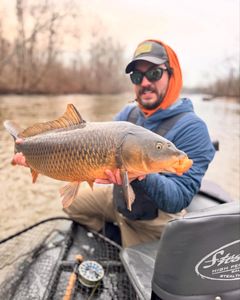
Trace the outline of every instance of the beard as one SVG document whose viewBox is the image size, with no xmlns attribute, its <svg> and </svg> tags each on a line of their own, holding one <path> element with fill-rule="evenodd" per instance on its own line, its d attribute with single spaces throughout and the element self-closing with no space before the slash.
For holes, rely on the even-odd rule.
<svg viewBox="0 0 240 300">
<path fill-rule="evenodd" d="M 141 88 L 138 93 L 137 96 L 136 101 L 144 108 L 150 110 L 152 110 L 156 108 L 162 103 L 164 96 L 165 95 L 159 94 L 159 93 L 156 89 L 152 88 Z M 157 99 L 153 102 L 149 102 L 142 100 L 141 96 L 146 92 L 144 91 L 151 91 L 151 92 L 156 94 L 157 95 Z"/>
</svg>

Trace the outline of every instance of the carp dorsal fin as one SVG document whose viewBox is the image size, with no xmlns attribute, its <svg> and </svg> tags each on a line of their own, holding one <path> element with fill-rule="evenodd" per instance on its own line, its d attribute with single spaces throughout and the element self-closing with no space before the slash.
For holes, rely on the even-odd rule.
<svg viewBox="0 0 240 300">
<path fill-rule="evenodd" d="M 59 118 L 55 120 L 42 123 L 37 123 L 21 132 L 21 137 L 27 137 L 34 136 L 41 133 L 56 129 L 67 128 L 72 126 L 81 124 L 85 123 L 80 114 L 77 110 L 73 104 L 68 104 L 65 113 Z"/>
</svg>

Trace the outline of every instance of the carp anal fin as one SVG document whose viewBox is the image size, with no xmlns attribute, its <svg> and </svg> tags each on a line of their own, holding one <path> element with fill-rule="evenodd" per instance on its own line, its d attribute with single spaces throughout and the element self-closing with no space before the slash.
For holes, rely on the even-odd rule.
<svg viewBox="0 0 240 300">
<path fill-rule="evenodd" d="M 55 120 L 47 122 L 41 123 L 37 123 L 30 127 L 26 129 L 21 133 L 22 137 L 27 137 L 34 136 L 38 134 L 52 130 L 66 128 L 76 125 L 82 124 L 86 123 L 81 116 L 73 104 L 68 104 L 65 113 L 59 118 Z"/>
<path fill-rule="evenodd" d="M 66 208 L 70 206 L 74 200 L 77 195 L 80 184 L 80 182 L 73 181 L 75 182 L 71 182 L 65 186 L 60 189 L 60 195 L 63 197 L 62 202 L 63 208 Z"/>
<path fill-rule="evenodd" d="M 21 137 L 21 131 L 22 133 L 23 129 L 21 129 L 19 125 L 13 121 L 9 120 L 5 120 L 3 124 L 5 128 L 10 134 L 14 139 L 15 140 L 20 137 Z"/>
<path fill-rule="evenodd" d="M 122 181 L 122 185 L 123 193 L 127 206 L 128 210 L 131 211 L 132 209 L 132 203 L 133 203 L 135 199 L 135 195 L 131 185 L 130 185 L 128 176 L 128 172 L 125 170 L 121 169 L 120 172 Z"/>
<path fill-rule="evenodd" d="M 35 183 L 39 174 L 38 172 L 33 169 L 30 169 L 32 177 L 32 183 Z"/>
</svg>

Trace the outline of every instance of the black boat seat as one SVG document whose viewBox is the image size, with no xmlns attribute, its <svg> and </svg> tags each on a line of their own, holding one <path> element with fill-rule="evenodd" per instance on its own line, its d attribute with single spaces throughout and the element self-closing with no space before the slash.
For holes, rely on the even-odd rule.
<svg viewBox="0 0 240 300">
<path fill-rule="evenodd" d="M 168 224 L 160 242 L 158 252 L 156 259 L 154 273 L 152 283 L 152 288 L 155 295 L 151 299 L 178 300 L 210 300 L 214 299 L 229 300 L 235 300 L 239 299 L 240 291 L 240 202 L 234 202 L 220 205 L 193 213 L 187 214 L 184 218 L 170 222 Z"/>
<path fill-rule="evenodd" d="M 153 243 L 140 245 L 123 249 L 121 253 L 121 259 L 125 267 L 129 277 L 137 292 L 139 299 L 146 300 L 152 299 L 173 300 L 239 300 L 240 290 L 240 203 L 236 201 L 231 203 L 223 204 L 208 208 L 195 212 L 188 213 L 185 217 L 170 221 L 167 225 L 160 241 Z"/>
<path fill-rule="evenodd" d="M 201 187 L 199 191 L 194 197 L 190 204 L 187 208 L 187 211 L 190 212 L 196 211 L 205 208 L 203 209 L 210 207 L 220 204 L 229 203 L 229 202 L 233 202 L 234 200 L 229 194 L 218 185 L 215 183 L 209 180 L 203 179 L 201 185 Z"/>
</svg>

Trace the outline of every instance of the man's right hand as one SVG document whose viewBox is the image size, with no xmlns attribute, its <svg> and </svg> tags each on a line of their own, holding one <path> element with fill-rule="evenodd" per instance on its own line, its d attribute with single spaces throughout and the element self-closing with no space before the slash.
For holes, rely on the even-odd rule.
<svg viewBox="0 0 240 300">
<path fill-rule="evenodd" d="M 107 179 L 97 179 L 96 178 L 95 183 L 102 184 L 112 184 L 122 185 L 122 181 L 120 173 L 120 169 L 115 169 L 117 170 L 113 171 L 107 169 L 106 171 L 105 169 L 105 174 L 107 175 Z M 140 181 L 144 179 L 145 177 L 145 175 L 142 175 L 142 176 L 135 177 L 137 176 L 131 177 L 130 175 L 129 180 L 129 182 L 134 181 L 132 180 L 138 179 Z"/>
</svg>

